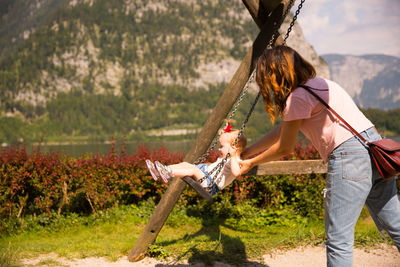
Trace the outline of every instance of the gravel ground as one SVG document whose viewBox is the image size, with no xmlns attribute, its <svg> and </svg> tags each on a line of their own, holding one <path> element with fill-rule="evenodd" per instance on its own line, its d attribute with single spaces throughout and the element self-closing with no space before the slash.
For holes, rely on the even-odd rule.
<svg viewBox="0 0 400 267">
<path fill-rule="evenodd" d="M 173 259 L 168 261 L 161 261 L 151 258 L 146 258 L 138 262 L 131 263 L 124 257 L 115 262 L 111 262 L 104 258 L 93 257 L 81 259 L 68 259 L 60 257 L 55 254 L 46 254 L 35 258 L 23 259 L 21 263 L 25 266 L 64 266 L 85 267 L 89 266 L 104 267 L 152 267 L 175 266 L 188 266 L 205 267 L 206 265 L 202 263 L 198 263 L 176 262 Z M 299 267 L 321 267 L 326 266 L 325 248 L 321 246 L 315 247 L 304 247 L 283 251 L 273 251 L 263 256 L 263 261 L 249 261 L 240 265 L 248 267 L 290 267 L 294 266 Z M 354 267 L 400 267 L 400 254 L 394 246 L 382 245 L 379 247 L 364 249 L 358 248 L 354 249 Z M 217 262 L 212 266 L 217 267 L 230 267 L 235 265 Z"/>
</svg>

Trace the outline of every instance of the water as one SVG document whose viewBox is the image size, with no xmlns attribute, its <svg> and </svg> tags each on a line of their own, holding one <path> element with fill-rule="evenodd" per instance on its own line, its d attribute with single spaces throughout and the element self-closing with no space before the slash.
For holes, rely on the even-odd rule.
<svg viewBox="0 0 400 267">
<path fill-rule="evenodd" d="M 113 144 L 105 143 L 91 143 L 89 144 L 67 144 L 53 145 L 43 144 L 39 147 L 41 152 L 61 152 L 68 155 L 72 157 L 78 157 L 82 156 L 86 154 L 98 154 L 103 155 L 111 150 Z M 166 147 L 170 152 L 178 152 L 185 153 L 189 151 L 191 147 L 195 140 L 182 140 L 180 141 L 162 141 L 140 142 L 126 142 L 125 147 L 128 154 L 133 154 L 138 151 L 138 148 L 143 145 L 151 150 L 160 148 L 160 146 Z M 31 153 L 32 149 L 37 149 L 37 145 L 31 145 L 27 144 L 26 149 L 28 154 Z M 119 153 L 121 149 L 121 143 L 118 142 L 115 147 Z"/>
<path fill-rule="evenodd" d="M 50 145 L 42 144 L 40 148 L 41 152 L 61 152 L 73 157 L 79 157 L 86 154 L 98 154 L 103 155 L 111 149 L 112 145 L 103 143 L 93 143 L 89 144 L 76 144 L 54 145 Z M 158 141 L 136 142 L 127 142 L 125 145 L 127 153 L 130 154 L 136 153 L 140 145 L 144 145 L 152 150 L 157 149 L 161 146 L 165 147 L 171 152 L 178 152 L 185 153 L 189 151 L 195 140 L 181 140 L 179 141 Z M 26 145 L 26 149 L 29 154 L 32 150 L 32 148 L 36 148 L 37 146 L 30 145 Z M 392 136 L 387 138 L 400 142 L 400 136 Z M 121 146 L 119 142 L 116 147 L 119 152 L 121 147 Z M 0 150 L 4 149 L 3 146 Z"/>
</svg>

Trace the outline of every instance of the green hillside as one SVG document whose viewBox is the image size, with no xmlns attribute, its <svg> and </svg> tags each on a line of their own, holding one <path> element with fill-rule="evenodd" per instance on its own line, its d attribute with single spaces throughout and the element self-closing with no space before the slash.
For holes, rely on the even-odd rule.
<svg viewBox="0 0 400 267">
<path fill-rule="evenodd" d="M 216 1 L 139 1 L 94 1 L 92 5 L 79 1 L 65 1 L 62 5 L 53 3 L 54 9 L 49 9 L 49 3 L 45 7 L 52 16 L 40 22 L 34 32 L 21 44 L 9 43 L 8 51 L 15 51 L 2 58 L 0 65 L 0 103 L 1 119 L 0 142 L 36 141 L 43 137 L 45 141 L 82 136 L 89 138 L 108 138 L 113 135 L 136 136 L 144 131 L 190 124 L 194 129 L 202 126 L 226 85 L 218 84 L 194 88 L 191 81 L 199 78 L 198 66 L 210 62 L 216 63 L 221 59 L 230 58 L 240 61 L 246 52 L 248 45 L 258 32 L 241 1 L 220 0 Z M 28 8 L 23 1 L 14 1 L 1 13 L 16 14 L 20 8 L 25 15 Z M 254 123 L 249 129 L 250 133 L 259 131 L 260 125 Z M 257 112 L 265 116 L 260 105 Z M 8 39 L 4 30 L 2 38 Z M 21 27 L 12 21 L 15 28 Z M 264 128 L 269 124 L 266 118 Z"/>
<path fill-rule="evenodd" d="M 7 1 L 0 4 L 0 43 L 2 47 L 0 55 L 0 143 L 30 142 L 103 140 L 123 136 L 128 140 L 145 138 L 149 130 L 201 128 L 227 84 L 220 82 L 203 80 L 201 70 L 205 65 L 223 69 L 222 61 L 240 62 L 258 31 L 258 29 L 240 0 L 187 1 L 181 0 L 160 1 L 148 0 L 123 1 L 41 0 L 34 3 L 21 0 Z M 246 134 L 251 137 L 258 136 L 271 126 L 260 102 L 246 129 Z M 254 96 L 250 95 L 241 106 L 236 117 L 236 127 L 240 126 Z M 400 129 L 389 130 L 399 133 Z"/>
</svg>

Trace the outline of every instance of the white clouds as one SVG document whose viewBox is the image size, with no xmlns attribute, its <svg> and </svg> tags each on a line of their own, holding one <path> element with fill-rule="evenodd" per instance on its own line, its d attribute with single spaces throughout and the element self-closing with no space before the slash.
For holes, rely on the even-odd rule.
<svg viewBox="0 0 400 267">
<path fill-rule="evenodd" d="M 346 1 L 342 2 L 337 2 L 337 7 L 334 8 L 341 11 L 343 20 L 347 22 L 349 24 L 354 25 L 358 24 L 362 21 L 360 17 L 360 13 L 363 13 L 362 8 L 363 10 L 363 6 L 358 3 L 356 3 L 352 1 Z"/>
<path fill-rule="evenodd" d="M 320 16 L 316 14 L 310 14 L 310 15 L 303 19 L 302 20 L 302 24 L 308 25 L 308 27 L 302 28 L 307 37 L 308 34 L 309 35 L 313 34 L 320 31 L 329 26 L 329 17 L 327 16 Z"/>
<path fill-rule="evenodd" d="M 298 20 L 308 41 L 313 45 L 319 54 L 331 53 L 350 54 L 358 55 L 363 54 L 379 53 L 400 56 L 400 0 L 365 0 L 360 3 L 360 1 L 332 0 L 313 0 L 311 1 L 306 1 L 300 14 Z M 297 3 L 293 10 L 295 10 L 299 1 Z"/>
</svg>

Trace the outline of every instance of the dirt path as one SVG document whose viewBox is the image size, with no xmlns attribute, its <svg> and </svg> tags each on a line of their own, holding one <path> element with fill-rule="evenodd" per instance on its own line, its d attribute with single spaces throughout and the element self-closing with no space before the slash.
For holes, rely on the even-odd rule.
<svg viewBox="0 0 400 267">
<path fill-rule="evenodd" d="M 200 267 L 207 266 L 203 263 L 191 264 L 184 262 L 177 263 L 173 261 L 161 261 L 151 258 L 146 258 L 138 262 L 132 263 L 128 261 L 126 257 L 122 258 L 115 262 L 110 262 L 104 258 L 100 258 L 70 259 L 61 258 L 54 254 L 48 254 L 32 259 L 24 259 L 21 263 L 25 266 L 64 266 L 85 267 L 89 266 L 104 267 L 152 267 L 175 266 L 193 266 Z M 325 247 L 317 246 L 319 247 L 306 247 L 285 251 L 275 251 L 269 254 L 263 256 L 264 262 L 258 261 L 250 261 L 242 265 L 248 267 L 284 267 L 288 266 L 305 267 L 321 267 L 326 266 Z M 370 249 L 360 249 L 356 248 L 354 251 L 354 267 L 400 267 L 400 254 L 394 246 L 383 245 L 378 248 Z M 231 267 L 232 265 L 217 262 L 213 265 L 216 267 Z"/>
</svg>

